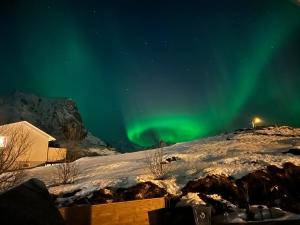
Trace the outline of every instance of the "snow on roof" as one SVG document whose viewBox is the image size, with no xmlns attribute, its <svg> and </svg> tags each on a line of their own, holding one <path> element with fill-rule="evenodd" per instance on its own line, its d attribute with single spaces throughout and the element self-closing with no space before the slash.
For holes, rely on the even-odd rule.
<svg viewBox="0 0 300 225">
<path fill-rule="evenodd" d="M 43 131 L 37 127 L 26 121 L 19 121 L 21 122 L 17 122 L 3 125 L 1 126 L 5 126 L 16 125 L 21 124 L 26 126 L 33 130 L 34 130 L 42 135 L 47 137 L 48 139 L 48 141 L 55 141 L 56 139 L 50 135 Z"/>
</svg>

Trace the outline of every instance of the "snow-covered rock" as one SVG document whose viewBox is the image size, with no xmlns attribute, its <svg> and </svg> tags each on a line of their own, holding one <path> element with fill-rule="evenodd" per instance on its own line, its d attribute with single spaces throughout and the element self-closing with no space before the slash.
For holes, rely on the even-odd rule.
<svg viewBox="0 0 300 225">
<path fill-rule="evenodd" d="M 191 192 L 187 193 L 187 195 L 183 196 L 177 204 L 176 207 L 189 206 L 202 205 L 206 205 L 206 204 L 198 195 L 198 193 L 189 193 Z"/>
<path fill-rule="evenodd" d="M 77 150 L 79 155 L 106 155 L 115 154 L 116 152 L 108 148 L 104 142 L 87 131 L 85 127 L 78 109 L 75 102 L 73 100 L 66 98 L 50 98 L 40 97 L 32 94 L 28 94 L 17 91 L 7 96 L 0 97 L 0 121 L 2 124 L 21 121 L 25 120 L 45 131 L 56 138 L 58 143 L 62 147 L 67 147 L 70 151 Z"/>
</svg>

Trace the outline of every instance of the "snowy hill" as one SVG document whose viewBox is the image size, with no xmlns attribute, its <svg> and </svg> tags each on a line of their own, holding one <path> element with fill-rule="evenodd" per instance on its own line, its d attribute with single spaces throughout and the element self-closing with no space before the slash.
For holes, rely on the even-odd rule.
<svg viewBox="0 0 300 225">
<path fill-rule="evenodd" d="M 300 129 L 283 126 L 284 127 L 271 127 L 254 130 L 244 130 L 233 133 L 212 137 L 196 141 L 176 144 L 175 145 L 163 148 L 163 159 L 168 165 L 168 172 L 165 178 L 160 180 L 155 179 L 148 168 L 147 157 L 146 156 L 158 150 L 151 150 L 100 157 L 90 157 L 82 158 L 76 161 L 80 169 L 80 173 L 76 178 L 74 184 L 58 186 L 52 186 L 55 182 L 52 175 L 55 170 L 55 166 L 43 167 L 32 169 L 28 171 L 28 175 L 42 179 L 49 187 L 50 192 L 57 195 L 74 191 L 79 190 L 76 195 L 80 196 L 89 194 L 96 190 L 109 187 L 116 188 L 125 188 L 130 187 L 140 182 L 150 181 L 157 185 L 166 189 L 168 193 L 175 195 L 180 195 L 182 189 L 189 181 L 205 177 L 209 175 L 215 175 L 230 176 L 236 179 L 240 178 L 251 172 L 264 168 L 269 165 L 280 167 L 286 162 L 290 162 L 296 165 L 300 165 L 300 157 L 292 154 L 284 154 L 290 149 L 297 149 L 300 144 Z"/>
<path fill-rule="evenodd" d="M 49 98 L 41 97 L 31 94 L 22 93 L 17 91 L 10 95 L 6 96 L 0 97 L 0 122 L 3 124 L 25 120 L 45 131 L 56 138 L 60 147 L 66 147 L 71 151 L 77 151 L 77 154 L 82 155 L 106 155 L 115 154 L 116 152 L 107 148 L 106 144 L 103 141 L 96 137 L 86 130 L 75 102 L 73 100 L 66 98 Z"/>
<path fill-rule="evenodd" d="M 211 206 L 213 218 L 220 221 L 226 221 L 245 222 L 250 214 L 247 214 L 246 208 L 255 213 L 253 217 L 261 218 L 261 209 L 267 217 L 273 219 L 274 214 L 283 215 L 280 219 L 300 219 L 300 129 L 285 126 L 254 129 L 242 129 L 236 132 L 203 139 L 191 142 L 180 143 L 159 149 L 99 157 L 87 157 L 79 159 L 71 164 L 78 166 L 79 171 L 72 184 L 62 185 L 57 185 L 57 165 L 30 169 L 26 171 L 27 177 L 37 177 L 45 182 L 51 194 L 55 197 L 57 206 L 62 207 L 74 204 L 95 204 L 160 197 L 164 196 L 170 199 L 171 206 L 202 204 Z M 153 155 L 163 152 L 161 161 L 165 174 L 158 179 L 150 172 L 149 165 Z"/>
</svg>

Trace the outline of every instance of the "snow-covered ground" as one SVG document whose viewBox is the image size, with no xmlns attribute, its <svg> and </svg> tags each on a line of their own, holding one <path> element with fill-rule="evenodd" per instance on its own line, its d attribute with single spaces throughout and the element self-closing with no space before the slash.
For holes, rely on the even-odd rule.
<svg viewBox="0 0 300 225">
<path fill-rule="evenodd" d="M 285 127 L 270 127 L 258 130 L 247 130 L 234 133 L 220 135 L 195 141 L 175 144 L 175 145 L 163 148 L 164 155 L 164 159 L 170 158 L 174 156 L 178 159 L 167 164 L 169 172 L 166 178 L 162 180 L 154 180 L 147 166 L 147 155 L 151 154 L 157 149 L 107 156 L 82 158 L 76 161 L 79 167 L 80 171 L 73 184 L 57 186 L 53 186 L 55 179 L 56 166 L 39 167 L 27 171 L 29 177 L 36 177 L 44 181 L 49 187 L 49 191 L 54 194 L 60 194 L 70 192 L 80 189 L 82 190 L 75 195 L 86 195 L 97 189 L 108 187 L 129 187 L 139 182 L 146 181 L 150 181 L 164 188 L 170 193 L 175 194 L 179 194 L 181 189 L 188 181 L 205 176 L 209 174 L 221 174 L 228 175 L 238 178 L 242 177 L 250 172 L 264 167 L 271 164 L 279 167 L 286 162 L 291 162 L 300 166 L 300 156 L 296 156 L 291 154 L 283 154 L 287 149 L 300 147 L 300 129 Z"/>
</svg>

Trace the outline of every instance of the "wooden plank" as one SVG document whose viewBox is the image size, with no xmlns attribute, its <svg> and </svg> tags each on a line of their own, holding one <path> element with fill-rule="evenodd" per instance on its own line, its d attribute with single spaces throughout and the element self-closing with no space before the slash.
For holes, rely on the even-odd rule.
<svg viewBox="0 0 300 225">
<path fill-rule="evenodd" d="M 165 202 L 164 198 L 156 198 L 154 199 L 150 199 L 122 202 L 94 205 L 77 206 L 66 208 L 59 209 L 66 222 L 66 225 L 149 225 L 148 212 L 165 207 Z"/>
</svg>

